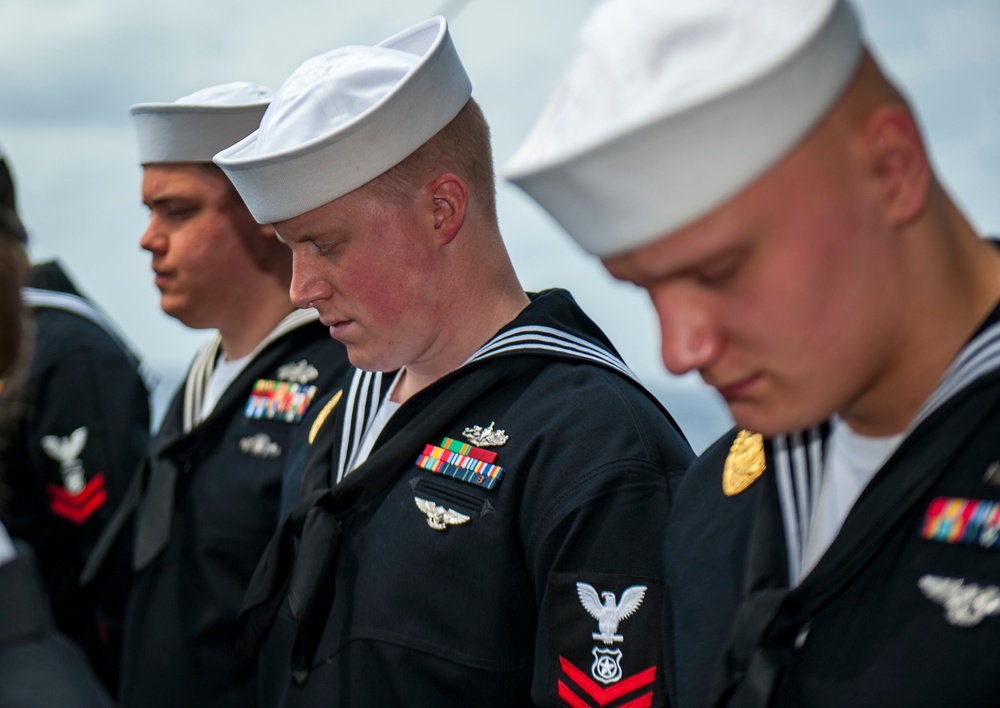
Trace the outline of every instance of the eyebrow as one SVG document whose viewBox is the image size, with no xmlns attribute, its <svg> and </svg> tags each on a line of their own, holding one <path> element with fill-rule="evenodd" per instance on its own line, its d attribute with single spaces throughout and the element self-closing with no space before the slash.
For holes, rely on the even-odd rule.
<svg viewBox="0 0 1000 708">
<path fill-rule="evenodd" d="M 142 199 L 142 204 L 147 207 L 152 208 L 153 206 L 157 206 L 169 203 L 175 201 L 184 201 L 193 200 L 196 198 L 181 195 L 171 194 L 164 195 L 159 195 L 150 200 Z"/>
</svg>

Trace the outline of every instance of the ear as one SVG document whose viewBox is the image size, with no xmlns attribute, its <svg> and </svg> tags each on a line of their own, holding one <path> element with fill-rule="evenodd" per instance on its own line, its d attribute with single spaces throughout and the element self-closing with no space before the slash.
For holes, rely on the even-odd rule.
<svg viewBox="0 0 1000 708">
<path fill-rule="evenodd" d="M 887 218 L 895 225 L 905 225 L 919 218 L 927 206 L 931 182 L 931 168 L 919 130 L 912 115 L 903 106 L 890 105 L 879 108 L 873 112 L 865 126 L 865 146 Z"/>
<path fill-rule="evenodd" d="M 272 224 L 258 224 L 258 228 L 260 235 L 268 239 L 276 239 L 282 242 L 275 229 Z"/>
<path fill-rule="evenodd" d="M 469 196 L 467 187 L 462 179 L 450 172 L 440 175 L 428 184 L 427 193 L 430 199 L 430 213 L 432 217 L 434 229 L 438 243 L 442 245 L 449 243 L 457 236 L 463 225 L 467 214 Z"/>
</svg>

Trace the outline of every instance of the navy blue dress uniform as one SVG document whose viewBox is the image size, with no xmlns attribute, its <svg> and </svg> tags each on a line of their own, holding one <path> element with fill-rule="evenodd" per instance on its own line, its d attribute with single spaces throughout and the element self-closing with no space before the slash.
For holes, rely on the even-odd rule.
<svg viewBox="0 0 1000 708">
<path fill-rule="evenodd" d="M 734 433 L 724 437 L 701 457 L 681 486 L 668 537 L 668 579 L 677 640 L 672 649 L 677 659 L 677 705 L 774 706 L 994 706 L 1000 693 L 1000 681 L 989 660 L 1000 633 L 1000 401 L 1000 308 L 996 310 L 958 357 L 916 423 L 852 508 L 838 536 L 816 566 L 792 589 L 789 584 L 785 534 L 775 470 L 776 444 L 768 440 L 760 449 L 765 464 L 747 489 L 727 498 L 722 490 L 725 465 L 737 456 Z"/>
<path fill-rule="evenodd" d="M 120 634 L 127 577 L 105 577 L 106 582 L 83 589 L 76 585 L 83 565 L 125 491 L 147 447 L 149 428 L 148 395 L 137 358 L 123 343 L 103 314 L 81 295 L 57 263 L 38 264 L 31 269 L 23 297 L 33 313 L 35 334 L 28 378 L 23 393 L 22 410 L 7 434 L 10 443 L 0 451 L 0 463 L 10 495 L 5 521 L 12 535 L 32 545 L 59 629 L 85 650 L 103 680 L 112 688 L 117 682 Z"/>
<path fill-rule="evenodd" d="M 201 350 L 166 415 L 143 468 L 141 484 L 136 484 L 85 574 L 85 582 L 105 563 L 129 549 L 135 574 L 126 617 L 120 703 L 124 706 L 253 706 L 257 687 L 254 663 L 239 658 L 234 650 L 233 625 L 249 578 L 277 522 L 279 493 L 285 452 L 311 405 L 346 374 L 347 362 L 343 347 L 330 340 L 328 330 L 318 322 L 315 312 L 298 311 L 285 318 L 268 337 L 269 341 L 229 386 L 205 420 L 197 420 L 201 398 L 220 350 L 217 336 Z M 128 537 L 128 515 L 136 511 L 134 550 L 116 541 L 116 536 Z"/>
<path fill-rule="evenodd" d="M 534 295 L 531 304 L 462 366 L 404 402 L 387 422 L 366 461 L 351 472 L 347 466 L 394 377 L 356 371 L 351 384 L 314 408 L 301 500 L 273 540 L 248 591 L 243 637 L 248 648 L 261 641 L 262 706 L 514 705 L 577 706 L 666 705 L 662 639 L 663 572 L 660 545 L 674 486 L 691 460 L 691 450 L 670 417 L 633 377 L 603 334 L 564 290 Z"/>
</svg>

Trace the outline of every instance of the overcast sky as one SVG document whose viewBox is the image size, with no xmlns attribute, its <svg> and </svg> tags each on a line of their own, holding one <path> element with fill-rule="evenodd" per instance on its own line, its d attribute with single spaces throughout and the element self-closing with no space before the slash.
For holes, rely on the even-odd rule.
<svg viewBox="0 0 1000 708">
<path fill-rule="evenodd" d="M 277 88 L 304 59 L 343 44 L 373 44 L 441 10 L 451 17 L 451 33 L 494 132 L 495 158 L 501 168 L 527 134 L 564 66 L 579 25 L 595 2 L 585 0 L 369 0 L 365 2 L 228 0 L 175 0 L 155 3 L 115 0 L 0 0 L 0 144 L 8 155 L 18 181 L 20 210 L 31 235 L 33 260 L 59 257 L 82 289 L 110 313 L 138 352 L 172 384 L 207 334 L 188 330 L 160 312 L 146 254 L 137 247 L 147 217 L 139 195 L 141 175 L 127 109 L 134 102 L 169 101 L 205 86 L 241 79 Z M 943 180 L 983 234 L 1000 234 L 1000 4 L 996 0 L 865 0 L 856 4 L 876 55 L 915 102 Z M 581 254 L 543 212 L 518 191 L 500 181 L 498 192 L 501 226 L 524 286 L 530 290 L 554 286 L 567 287 L 617 344 L 628 362 L 654 389 L 674 392 L 682 421 L 699 447 L 727 425 L 717 398 L 691 378 L 671 381 L 660 365 L 655 317 L 642 292 L 611 281 L 595 261 Z"/>
</svg>

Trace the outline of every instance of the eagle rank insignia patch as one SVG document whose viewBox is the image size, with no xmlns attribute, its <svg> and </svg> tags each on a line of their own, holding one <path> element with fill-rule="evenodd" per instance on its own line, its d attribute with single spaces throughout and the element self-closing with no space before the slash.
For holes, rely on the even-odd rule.
<svg viewBox="0 0 1000 708">
<path fill-rule="evenodd" d="M 650 706 L 661 701 L 664 695 L 658 608 L 662 599 L 662 584 L 657 581 L 604 574 L 550 574 L 549 595 L 552 599 L 553 628 L 549 633 L 553 644 L 553 659 L 559 662 L 553 668 L 553 692 L 562 704 L 578 708 L 582 706 Z"/>
<path fill-rule="evenodd" d="M 103 472 L 96 474 L 88 483 L 81 457 L 86 446 L 88 438 L 88 428 L 82 425 L 67 436 L 47 435 L 41 438 L 41 446 L 48 457 L 59 463 L 62 485 L 49 483 L 45 486 L 49 496 L 51 512 L 77 525 L 82 525 L 107 501 L 107 495 Z"/>
</svg>

